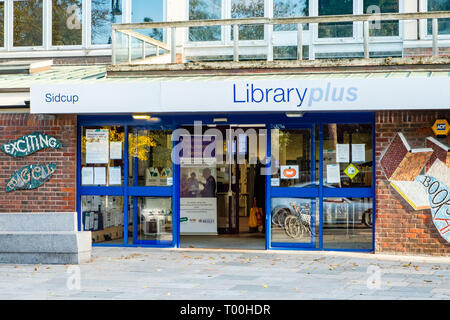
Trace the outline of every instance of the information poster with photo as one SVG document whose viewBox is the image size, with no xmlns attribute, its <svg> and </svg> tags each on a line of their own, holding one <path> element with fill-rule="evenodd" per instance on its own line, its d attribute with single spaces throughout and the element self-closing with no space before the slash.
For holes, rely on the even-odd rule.
<svg viewBox="0 0 450 320">
<path fill-rule="evenodd" d="M 180 233 L 183 235 L 189 234 L 194 235 L 217 235 L 217 200 L 216 196 L 217 180 L 217 174 L 215 152 L 211 152 L 210 157 L 204 158 L 206 148 L 211 148 L 211 143 L 215 143 L 214 139 L 208 139 L 198 144 L 192 144 L 191 158 L 182 156 L 180 166 Z M 195 155 L 196 161 L 193 160 Z M 202 146 L 199 149 L 198 145 Z"/>
<path fill-rule="evenodd" d="M 86 164 L 107 164 L 109 161 L 109 129 L 86 129 Z"/>
<path fill-rule="evenodd" d="M 180 230 L 181 234 L 200 234 L 217 235 L 217 209 L 216 186 L 216 169 L 215 162 L 210 162 L 207 164 L 200 165 L 196 164 L 181 164 L 180 203 Z"/>
</svg>

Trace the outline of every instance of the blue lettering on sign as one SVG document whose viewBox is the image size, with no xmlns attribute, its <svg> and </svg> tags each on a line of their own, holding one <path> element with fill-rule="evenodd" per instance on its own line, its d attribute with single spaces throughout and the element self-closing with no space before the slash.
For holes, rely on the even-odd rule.
<svg viewBox="0 0 450 320">
<path fill-rule="evenodd" d="M 279 87 L 275 88 L 259 87 L 252 83 L 247 83 L 245 86 L 241 85 L 233 84 L 233 103 L 295 103 L 297 107 L 302 107 L 303 105 L 312 106 L 317 103 L 324 102 L 355 102 L 358 98 L 358 88 L 354 87 L 344 88 L 346 87 L 332 87 L 331 83 L 327 83 L 326 88 L 319 87 L 313 88 L 285 88 Z"/>
<path fill-rule="evenodd" d="M 436 129 L 439 130 L 445 131 L 446 129 L 446 124 L 444 123 L 442 124 L 438 124 L 436 125 Z"/>
<path fill-rule="evenodd" d="M 66 95 L 58 93 L 59 94 L 50 93 L 46 93 L 45 96 L 45 102 L 50 103 L 70 103 L 74 104 L 78 102 L 79 100 L 79 96 L 77 95 Z"/>
</svg>

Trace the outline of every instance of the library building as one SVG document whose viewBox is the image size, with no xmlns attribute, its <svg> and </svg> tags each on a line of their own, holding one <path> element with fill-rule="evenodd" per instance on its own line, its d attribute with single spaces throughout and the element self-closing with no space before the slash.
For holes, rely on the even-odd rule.
<svg viewBox="0 0 450 320">
<path fill-rule="evenodd" d="M 0 213 L 0 231 L 8 218 L 19 233 L 32 227 L 47 232 L 67 231 L 52 214 L 65 213 L 74 234 L 93 246 L 275 250 L 324 250 L 442 256 L 450 255 L 450 67 L 450 10 L 446 1 L 201 0 L 197 1 L 72 1 L 72 25 L 54 22 L 64 14 L 49 1 L 13 1 L 0 1 L 0 10 L 5 16 L 0 63 Z M 20 18 L 21 11 L 42 13 L 32 15 L 41 28 L 20 38 L 14 30 L 27 27 Z M 379 5 L 381 26 L 369 30 L 368 5 Z M 40 222 L 23 226 L 39 214 L 49 215 Z"/>
</svg>

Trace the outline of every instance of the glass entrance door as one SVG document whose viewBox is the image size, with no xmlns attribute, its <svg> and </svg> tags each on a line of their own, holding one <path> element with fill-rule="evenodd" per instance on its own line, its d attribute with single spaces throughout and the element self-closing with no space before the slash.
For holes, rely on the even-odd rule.
<svg viewBox="0 0 450 320">
<path fill-rule="evenodd" d="M 271 197 L 270 202 L 270 247 L 316 247 L 318 243 L 319 200 L 319 185 L 317 179 L 317 153 L 315 127 L 313 125 L 299 127 L 287 128 L 271 127 L 271 167 L 270 190 Z"/>
<path fill-rule="evenodd" d="M 128 176 L 129 174 L 128 198 L 129 244 L 137 244 L 170 246 L 174 244 L 176 240 L 174 234 L 175 229 L 174 212 L 173 190 L 174 168 L 172 161 L 172 135 L 170 130 L 153 130 L 145 128 L 131 128 L 128 133 L 129 157 Z"/>
</svg>

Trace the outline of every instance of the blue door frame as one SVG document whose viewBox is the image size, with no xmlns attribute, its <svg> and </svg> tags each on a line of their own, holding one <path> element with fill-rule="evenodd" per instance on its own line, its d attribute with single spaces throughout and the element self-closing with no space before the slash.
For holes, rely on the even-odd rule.
<svg viewBox="0 0 450 320">
<path fill-rule="evenodd" d="M 375 236 L 375 170 L 375 150 L 373 150 L 372 188 L 323 188 L 323 170 L 322 157 L 319 158 L 319 188 L 283 188 L 271 187 L 270 181 L 271 175 L 266 175 L 266 194 L 265 249 L 270 250 L 322 250 L 370 252 L 374 250 Z M 128 228 L 124 228 L 124 244 L 92 244 L 96 246 L 121 246 L 134 247 L 139 246 L 162 247 L 180 247 L 180 190 L 179 186 L 180 176 L 180 170 L 179 165 L 173 165 L 173 187 L 145 187 L 129 186 L 128 175 L 128 155 L 124 154 L 124 185 L 120 187 L 81 187 L 81 127 L 86 126 L 123 126 L 126 133 L 131 126 L 149 130 L 173 130 L 183 125 L 191 125 L 196 121 L 202 121 L 202 124 L 216 124 L 213 119 L 218 118 L 227 119 L 220 125 L 239 124 L 265 124 L 267 128 L 280 125 L 287 128 L 312 128 L 311 135 L 312 151 L 315 147 L 315 126 L 319 127 L 319 155 L 323 155 L 323 125 L 328 123 L 345 124 L 372 124 L 373 145 L 375 148 L 375 114 L 371 112 L 333 113 L 307 113 L 300 118 L 289 118 L 283 113 L 257 113 L 209 114 L 201 113 L 166 115 L 155 115 L 159 121 L 134 120 L 131 115 L 124 115 L 78 116 L 77 141 L 77 199 L 78 227 L 81 231 L 81 196 L 88 195 L 115 195 L 124 197 L 124 226 L 128 226 L 128 196 L 165 196 L 172 197 L 173 227 L 173 241 L 149 241 L 128 243 Z M 372 249 L 331 249 L 323 248 L 323 198 L 328 197 L 343 197 L 371 197 L 373 201 L 373 220 Z M 312 246 L 308 246 L 284 243 L 273 245 L 271 241 L 271 199 L 278 196 L 286 197 L 319 198 L 319 238 L 318 243 Z M 271 148 L 271 135 L 268 130 L 267 139 L 267 156 L 270 160 Z M 128 134 L 125 134 L 124 150 L 128 150 Z M 311 180 L 315 181 L 315 168 L 313 167 Z M 137 216 L 137 206 L 133 205 L 135 220 Z M 316 152 L 311 152 L 313 158 Z M 312 166 L 315 160 L 311 159 Z"/>
</svg>

